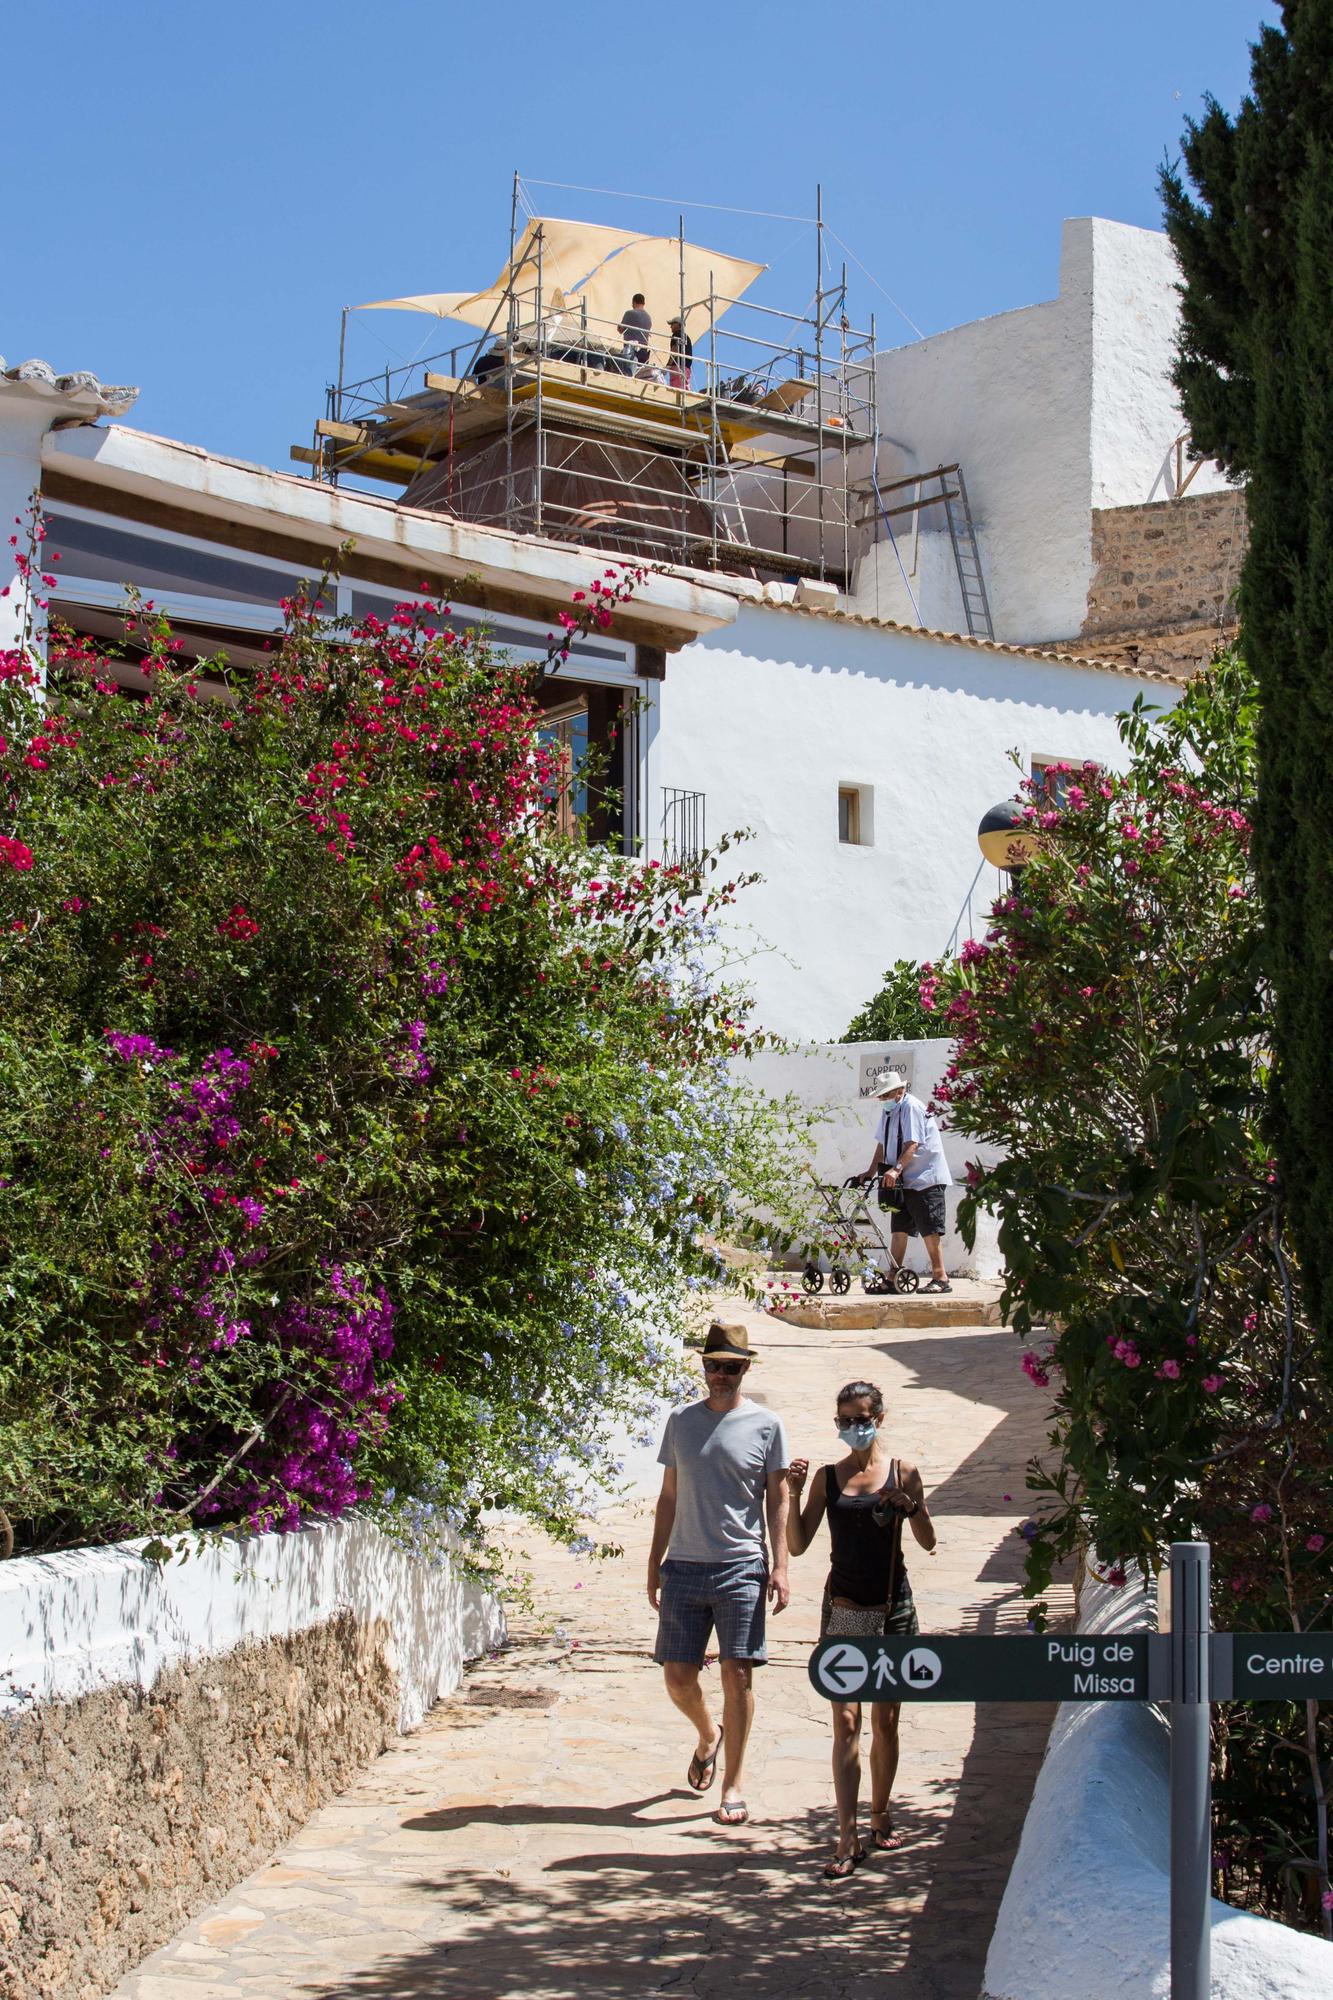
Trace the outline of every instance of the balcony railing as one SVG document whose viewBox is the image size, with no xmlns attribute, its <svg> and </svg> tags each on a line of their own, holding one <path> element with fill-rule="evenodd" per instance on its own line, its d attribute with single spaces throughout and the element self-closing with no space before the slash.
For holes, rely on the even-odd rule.
<svg viewBox="0 0 1333 2000">
<path fill-rule="evenodd" d="M 705 794 L 676 788 L 663 787 L 662 838 L 663 858 L 667 865 L 689 865 L 701 858 L 706 846 Z"/>
</svg>

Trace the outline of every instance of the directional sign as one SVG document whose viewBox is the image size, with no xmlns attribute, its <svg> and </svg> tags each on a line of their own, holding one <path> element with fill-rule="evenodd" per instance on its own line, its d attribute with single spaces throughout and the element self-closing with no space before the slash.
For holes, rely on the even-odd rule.
<svg viewBox="0 0 1333 2000">
<path fill-rule="evenodd" d="M 1215 1698 L 1225 1698 L 1225 1653 L 1230 1651 L 1231 1677 L 1230 1694 L 1237 1699 L 1280 1700 L 1309 1698 L 1333 1700 L 1333 1632 L 1310 1632 L 1306 1633 L 1220 1634 L 1213 1636 Z"/>
<path fill-rule="evenodd" d="M 821 1649 L 814 1657 L 812 1666 L 816 1684 L 820 1692 L 834 1699 L 853 1698 L 863 1686 L 870 1671 L 869 1662 L 863 1649 L 849 1642 L 842 1641 Z"/>
<path fill-rule="evenodd" d="M 1113 1638 L 1081 1636 L 929 1636 L 924 1638 L 826 1639 L 812 1653 L 808 1670 L 816 1691 L 826 1699 L 898 1702 L 905 1700 L 975 1701 L 1148 1700 L 1148 1666 L 1152 1642 L 1162 1648 L 1170 1642 L 1142 1632 Z"/>
</svg>

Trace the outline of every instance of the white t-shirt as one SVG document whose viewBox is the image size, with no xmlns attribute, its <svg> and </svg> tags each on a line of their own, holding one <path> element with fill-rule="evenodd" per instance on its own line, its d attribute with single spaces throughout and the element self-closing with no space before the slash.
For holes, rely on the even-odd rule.
<svg viewBox="0 0 1333 2000">
<path fill-rule="evenodd" d="M 953 1178 L 947 1163 L 943 1142 L 935 1115 L 908 1092 L 901 1099 L 887 1104 L 879 1124 L 877 1142 L 881 1149 L 885 1168 L 894 1166 L 907 1145 L 915 1140 L 917 1149 L 902 1177 L 902 1185 L 913 1189 L 952 1184 Z"/>
</svg>

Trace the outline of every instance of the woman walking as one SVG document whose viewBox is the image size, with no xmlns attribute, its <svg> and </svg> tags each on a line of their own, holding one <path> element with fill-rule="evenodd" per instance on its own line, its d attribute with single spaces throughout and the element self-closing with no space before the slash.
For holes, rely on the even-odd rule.
<svg viewBox="0 0 1333 2000">
<path fill-rule="evenodd" d="M 855 1380 L 838 1392 L 835 1429 L 847 1455 L 815 1472 L 805 1504 L 801 1504 L 810 1461 L 795 1458 L 786 1473 L 792 1501 L 787 1523 L 788 1550 L 795 1557 L 807 1551 L 823 1517 L 828 1514 L 832 1562 L 823 1597 L 821 1636 L 913 1636 L 919 1629 L 910 1584 L 902 1558 L 902 1523 L 909 1522 L 917 1544 L 930 1554 L 937 1544 L 918 1468 L 890 1455 L 884 1436 L 884 1398 L 878 1386 Z M 867 1855 L 857 1832 L 862 1712 L 860 1702 L 832 1703 L 834 1784 L 839 1818 L 838 1847 L 823 1872 L 829 1880 L 846 1879 Z M 901 1844 L 891 1819 L 890 1796 L 898 1764 L 900 1703 L 872 1703 L 871 1772 L 871 1841 L 877 1851 L 889 1851 Z"/>
</svg>

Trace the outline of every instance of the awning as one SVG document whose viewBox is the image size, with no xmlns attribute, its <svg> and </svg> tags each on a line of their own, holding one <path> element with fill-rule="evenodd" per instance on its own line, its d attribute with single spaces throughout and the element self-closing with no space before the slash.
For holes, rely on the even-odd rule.
<svg viewBox="0 0 1333 2000">
<path fill-rule="evenodd" d="M 636 293 L 643 293 L 655 332 L 662 333 L 680 308 L 682 249 L 679 238 L 643 236 L 598 225 L 551 218 L 535 218 L 528 223 L 511 259 L 493 285 L 481 291 L 432 293 L 368 302 L 357 310 L 390 309 L 417 311 L 503 332 L 506 315 L 506 292 L 513 287 L 520 323 L 529 325 L 551 313 L 580 315 L 586 302 L 589 331 L 613 339 L 622 315 Z M 766 266 L 685 242 L 683 248 L 684 288 L 688 333 L 697 340 L 754 281 Z M 710 320 L 708 305 L 710 290 L 717 303 Z"/>
</svg>

